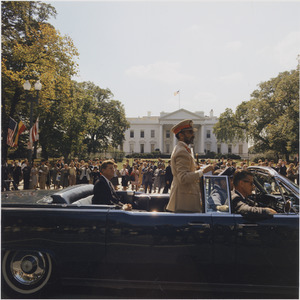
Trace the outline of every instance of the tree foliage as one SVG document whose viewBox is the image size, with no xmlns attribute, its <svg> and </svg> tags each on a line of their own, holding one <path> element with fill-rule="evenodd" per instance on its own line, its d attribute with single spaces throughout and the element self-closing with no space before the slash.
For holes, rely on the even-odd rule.
<svg viewBox="0 0 300 300">
<path fill-rule="evenodd" d="M 276 77 L 259 84 L 259 88 L 251 94 L 251 99 L 247 102 L 242 102 L 237 108 L 234 114 L 232 110 L 228 109 L 223 113 L 214 128 L 214 132 L 218 140 L 224 142 L 232 142 L 239 139 L 250 139 L 253 144 L 253 148 L 255 152 L 265 152 L 270 150 L 274 150 L 280 155 L 284 155 L 288 158 L 289 153 L 294 153 L 299 152 L 299 71 L 294 70 L 281 73 Z"/>
<path fill-rule="evenodd" d="M 129 124 L 126 119 L 124 108 L 120 101 L 114 100 L 112 99 L 113 95 L 109 89 L 102 89 L 90 82 L 83 82 L 81 86 L 86 96 L 86 105 L 85 109 L 89 111 L 87 118 L 87 127 L 86 136 L 84 141 L 87 146 L 88 153 L 95 153 L 107 150 L 110 145 L 114 147 L 121 145 L 125 138 L 124 133 L 129 126 Z"/>
<path fill-rule="evenodd" d="M 113 93 L 108 89 L 102 89 L 90 82 L 78 83 L 70 78 L 77 73 L 77 64 L 78 52 L 70 37 L 61 35 L 48 21 L 50 17 L 56 16 L 55 8 L 51 5 L 36 1 L 2 1 L 2 8 L 2 126 L 2 158 L 7 158 L 7 148 L 6 141 L 8 121 L 10 116 L 18 122 L 21 118 L 29 130 L 29 109 L 30 105 L 26 100 L 23 84 L 28 79 L 33 87 L 35 81 L 40 80 L 43 86 L 39 96 L 39 103 L 34 106 L 34 119 L 39 116 L 40 139 L 39 143 L 42 148 L 42 157 L 65 155 L 66 159 L 70 154 L 80 156 L 105 150 L 109 147 L 116 147 L 124 141 L 124 132 L 128 127 L 123 106 L 119 101 L 113 99 Z M 20 137 L 19 146 L 16 153 L 24 152 L 23 157 L 26 157 L 25 151 L 28 140 L 28 132 L 26 138 Z M 34 88 L 29 93 L 34 96 Z"/>
<path fill-rule="evenodd" d="M 39 2 L 27 1 L 3 1 L 2 4 L 2 58 L 1 62 L 2 70 L 2 112 L 3 132 L 2 147 L 5 157 L 7 150 L 6 142 L 7 126 L 9 117 L 14 117 L 17 121 L 22 118 L 25 123 L 29 124 L 29 106 L 25 99 L 23 84 L 25 80 L 29 80 L 33 86 L 38 79 L 42 82 L 43 88 L 40 94 L 39 101 L 35 108 L 35 116 L 39 112 L 49 112 L 52 105 L 53 100 L 65 101 L 69 94 L 71 80 L 71 76 L 76 74 L 77 63 L 73 60 L 78 54 L 76 49 L 73 44 L 72 40 L 68 37 L 62 37 L 58 31 L 46 21 L 52 16 L 56 16 L 56 10 L 50 5 Z M 41 115 L 41 125 L 45 121 Z"/>
</svg>

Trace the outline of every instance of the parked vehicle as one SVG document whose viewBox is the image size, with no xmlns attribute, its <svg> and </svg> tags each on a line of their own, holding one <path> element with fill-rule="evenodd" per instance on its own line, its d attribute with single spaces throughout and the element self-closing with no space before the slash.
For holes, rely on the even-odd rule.
<svg viewBox="0 0 300 300">
<path fill-rule="evenodd" d="M 113 206 L 101 205 L 91 205 L 93 185 L 78 185 L 58 191 L 40 191 L 6 192 L 2 193 L 2 278 L 5 289 L 23 296 L 38 293 L 53 279 L 62 284 L 75 285 L 96 285 L 106 287 L 129 288 L 154 288 L 170 290 L 219 291 L 247 293 L 258 293 L 260 299 L 263 294 L 274 293 L 284 296 L 298 297 L 299 273 L 299 188 L 269 168 L 252 168 L 248 169 L 255 174 L 255 192 L 252 197 L 258 204 L 271 207 L 277 211 L 277 215 L 261 218 L 250 218 L 232 213 L 229 200 L 229 210 L 223 212 L 210 209 L 208 199 L 215 183 L 220 177 L 226 181 L 226 196 L 230 199 L 229 181 L 226 176 L 204 176 L 202 183 L 202 194 L 204 213 L 173 213 L 164 211 L 169 198 L 167 194 L 148 194 L 126 191 L 118 192 L 123 202 L 132 203 L 133 211 L 124 211 Z"/>
</svg>

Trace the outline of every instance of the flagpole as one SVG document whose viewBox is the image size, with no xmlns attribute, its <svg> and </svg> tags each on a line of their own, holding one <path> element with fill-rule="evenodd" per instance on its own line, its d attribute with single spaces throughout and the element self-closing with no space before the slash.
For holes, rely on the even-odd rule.
<svg viewBox="0 0 300 300">
<path fill-rule="evenodd" d="M 179 110 L 180 108 L 180 89 L 178 94 L 179 98 Z"/>
</svg>

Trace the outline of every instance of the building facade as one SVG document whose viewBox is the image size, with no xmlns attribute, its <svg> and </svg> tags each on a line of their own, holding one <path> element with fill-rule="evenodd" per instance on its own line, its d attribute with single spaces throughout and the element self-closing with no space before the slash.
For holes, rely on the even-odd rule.
<svg viewBox="0 0 300 300">
<path fill-rule="evenodd" d="M 125 133 L 125 140 L 123 146 L 124 155 L 135 153 L 150 153 L 158 149 L 164 154 L 171 154 L 177 142 L 176 136 L 172 133 L 171 128 L 176 124 L 182 120 L 187 119 L 193 120 L 194 126 L 198 130 L 195 132 L 194 147 L 194 153 L 201 155 L 213 152 L 223 154 L 235 154 L 244 158 L 248 158 L 248 142 L 242 141 L 230 144 L 223 143 L 219 143 L 213 133 L 213 126 L 217 123 L 218 119 L 215 115 L 214 117 L 212 109 L 209 116 L 205 116 L 203 112 L 191 112 L 184 109 L 180 109 L 170 113 L 161 112 L 159 116 L 151 116 L 150 112 L 147 116 L 127 119 L 130 124 L 130 128 Z"/>
</svg>

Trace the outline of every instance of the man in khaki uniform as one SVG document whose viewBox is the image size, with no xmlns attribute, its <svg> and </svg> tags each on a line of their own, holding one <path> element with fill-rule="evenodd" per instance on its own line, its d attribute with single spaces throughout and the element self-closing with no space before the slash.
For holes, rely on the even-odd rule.
<svg viewBox="0 0 300 300">
<path fill-rule="evenodd" d="M 210 165 L 201 170 L 197 170 L 195 160 L 188 145 L 193 143 L 195 127 L 194 129 L 192 120 L 183 120 L 171 129 L 176 136 L 178 142 L 173 151 L 171 157 L 171 161 L 173 177 L 170 194 L 170 199 L 166 209 L 173 212 L 193 212 L 197 213 L 202 212 L 202 206 L 200 192 L 199 179 L 204 175 L 202 174 L 213 170 L 213 166 Z"/>
</svg>

